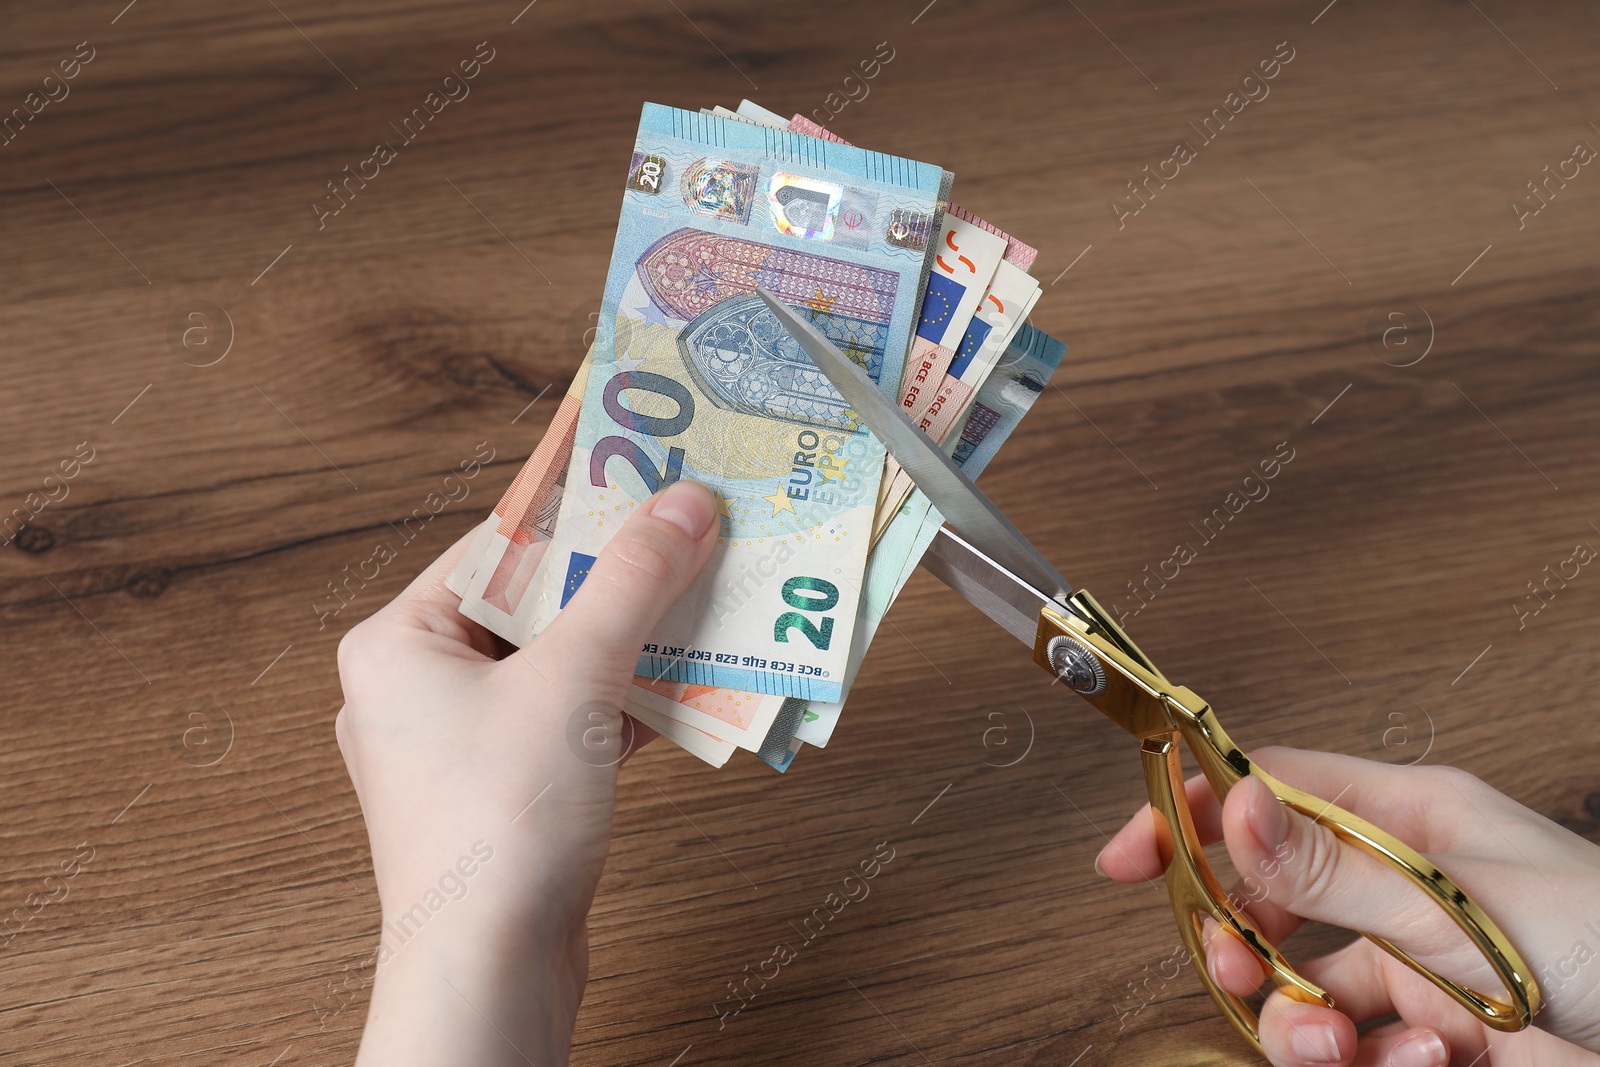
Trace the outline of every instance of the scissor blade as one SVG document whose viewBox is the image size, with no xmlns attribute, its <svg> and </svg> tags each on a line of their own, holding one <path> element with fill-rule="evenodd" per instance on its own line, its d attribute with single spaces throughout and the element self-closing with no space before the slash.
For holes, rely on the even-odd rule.
<svg viewBox="0 0 1600 1067">
<path fill-rule="evenodd" d="M 940 527 L 921 564 L 981 611 L 1002 628 L 1031 649 L 1035 644 L 1041 607 L 1050 606 L 1060 610 L 1062 605 L 988 557 L 948 527 Z"/>
<path fill-rule="evenodd" d="M 987 497 L 876 385 L 858 365 L 848 358 L 812 325 L 796 315 L 769 292 L 759 287 L 756 291 L 865 424 L 945 517 L 948 524 L 978 551 L 1022 581 L 1064 602 L 1071 592 L 1071 586 Z"/>
</svg>

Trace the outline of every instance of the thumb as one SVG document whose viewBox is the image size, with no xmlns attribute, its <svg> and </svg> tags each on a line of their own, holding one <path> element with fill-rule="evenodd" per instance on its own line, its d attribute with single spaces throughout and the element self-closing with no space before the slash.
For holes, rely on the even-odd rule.
<svg viewBox="0 0 1600 1067">
<path fill-rule="evenodd" d="M 567 606 L 526 650 L 582 683 L 620 691 L 632 675 L 642 644 L 667 610 L 677 600 L 705 564 L 716 542 L 717 506 L 712 492 L 696 482 L 676 481 L 642 504 L 603 549 Z"/>
<path fill-rule="evenodd" d="M 1401 875 L 1369 855 L 1340 842 L 1329 829 L 1285 806 L 1261 780 L 1248 776 L 1230 790 L 1223 807 L 1223 829 L 1228 852 L 1241 877 L 1240 890 L 1270 938 L 1285 935 L 1298 919 L 1307 919 L 1385 937 L 1419 958 L 1442 958 L 1468 942 L 1442 910 Z"/>
</svg>

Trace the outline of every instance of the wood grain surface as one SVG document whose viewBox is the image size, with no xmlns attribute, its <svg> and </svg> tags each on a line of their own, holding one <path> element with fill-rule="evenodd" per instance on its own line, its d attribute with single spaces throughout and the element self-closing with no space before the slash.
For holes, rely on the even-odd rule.
<svg viewBox="0 0 1600 1067">
<path fill-rule="evenodd" d="M 720 0 L 258 3 L 101 0 L 0 9 L 0 115 L 12 114 L 86 41 L 92 60 L 0 150 L 1 515 L 0 614 L 5 744 L 0 745 L 0 910 L 28 916 L 0 950 L 0 1064 L 346 1064 L 354 1057 L 367 997 L 358 967 L 377 947 L 377 903 L 363 822 L 333 737 L 336 641 L 484 514 L 540 438 L 597 309 L 640 103 L 763 105 L 817 115 L 850 140 L 952 169 L 959 201 L 1040 247 L 1038 324 L 1071 345 L 1062 373 L 984 479 L 995 497 L 1075 581 L 1130 611 L 1126 626 L 1172 677 L 1210 698 L 1237 739 L 1461 766 L 1591 839 L 1600 839 L 1594 688 L 1600 668 L 1600 572 L 1589 568 L 1536 602 L 1526 586 L 1600 538 L 1599 169 L 1527 190 L 1600 138 L 1600 14 L 1581 3 L 1054 3 L 990 0 L 738 4 Z M 592 974 L 574 1058 L 588 1064 L 1230 1064 L 1254 1062 L 1189 974 L 1151 981 L 1178 944 L 1163 891 L 1106 884 L 1090 867 L 1104 836 L 1143 800 L 1136 748 L 1114 725 L 1053 689 L 1012 641 L 923 573 L 889 615 L 833 742 L 780 775 L 745 757 L 717 773 L 663 744 L 623 775 L 614 849 L 592 916 Z M 882 841 L 895 850 L 882 875 L 744 1012 L 721 1026 L 712 1007 Z M 320 229 L 312 204 L 484 40 L 495 54 L 471 86 Z M 345 610 L 318 622 L 327 583 L 364 559 L 482 441 L 496 458 Z M 1294 58 L 1210 143 L 1193 129 L 1284 42 Z M 1200 527 L 1283 442 L 1293 460 L 1210 540 Z M 1121 221 L 1112 203 L 1182 140 L 1195 157 Z M 1139 604 L 1130 590 L 1184 542 L 1196 557 Z M 894 56 L 844 108 L 845 77 L 883 42 Z M 1294 939 L 1291 957 L 1334 941 Z"/>
</svg>

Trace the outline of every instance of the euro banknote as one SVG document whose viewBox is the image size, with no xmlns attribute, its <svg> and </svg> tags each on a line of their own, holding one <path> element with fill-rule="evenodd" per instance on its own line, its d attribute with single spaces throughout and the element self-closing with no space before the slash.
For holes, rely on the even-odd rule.
<svg viewBox="0 0 1600 1067">
<path fill-rule="evenodd" d="M 940 230 L 935 257 L 935 268 L 931 270 L 900 397 L 901 406 L 912 420 L 920 419 L 937 395 L 956 354 L 956 350 L 1000 264 L 1006 245 L 1001 238 L 947 213 Z"/>
<path fill-rule="evenodd" d="M 929 437 L 942 444 L 964 420 L 969 406 L 1041 295 L 1040 285 L 1031 275 L 1009 263 L 1001 262 L 982 298 L 980 312 L 966 321 L 960 344 L 943 377 L 919 413 L 909 413 Z M 875 518 L 873 538 L 875 544 L 913 487 L 909 477 L 892 458 L 887 463 Z"/>
<path fill-rule="evenodd" d="M 625 709 L 632 717 L 664 738 L 715 768 L 723 767 L 737 747 L 680 721 L 672 715 L 662 713 L 651 706 L 630 702 L 625 705 Z"/>
<path fill-rule="evenodd" d="M 995 392 L 989 405 L 981 403 L 988 394 L 979 387 L 964 405 L 952 384 L 979 385 L 984 345 L 1005 352 L 996 382 L 1004 380 L 1026 392 L 1029 375 L 1006 375 L 1005 362 L 1020 366 L 1026 353 L 1014 353 L 1006 343 L 1037 300 L 1038 284 L 1025 273 L 1037 254 L 1033 248 L 976 215 L 953 204 L 943 205 L 948 214 L 941 220 L 937 209 L 948 196 L 950 175 L 940 172 L 935 208 L 922 231 L 913 215 L 902 215 L 890 221 L 902 224 L 894 233 L 908 247 L 926 244 L 915 303 L 917 342 L 929 348 L 926 325 L 944 326 L 937 340 L 950 351 L 949 368 L 938 364 L 938 388 L 927 388 L 936 372 L 926 372 L 918 394 L 928 399 L 919 406 L 925 431 L 947 437 L 947 448 L 963 458 L 971 471 L 979 470 L 1014 427 L 1027 405 L 1011 406 Z M 546 435 L 495 510 L 475 532 L 467 553 L 446 582 L 463 597 L 462 612 L 519 645 L 530 641 L 548 620 L 539 616 L 542 592 L 560 579 L 552 570 L 560 558 L 550 550 L 565 521 L 566 482 L 580 473 L 581 463 L 571 462 L 583 413 L 592 358 L 586 356 Z M 843 702 L 814 699 L 719 685 L 665 671 L 649 671 L 660 663 L 646 653 L 640 661 L 640 672 L 623 705 L 637 720 L 709 764 L 720 767 L 738 748 L 745 748 L 778 770 L 786 770 L 805 743 L 827 743 Z M 841 676 L 852 681 L 870 638 L 943 520 L 920 493 L 914 493 L 893 514 L 893 521 L 857 577 L 853 625 L 834 625 L 839 636 L 850 634 Z M 976 303 L 975 314 L 962 315 L 959 348 L 948 343 L 960 311 L 945 297 L 946 317 L 938 319 L 940 304 L 925 291 L 945 234 L 954 233 L 955 254 L 983 244 L 990 259 L 998 238 L 1000 258 Z M 611 369 L 617 376 L 633 369 L 682 375 L 690 360 L 680 344 L 680 364 L 630 367 L 629 361 L 641 355 L 632 345 L 642 338 L 633 331 L 640 325 L 680 327 L 694 320 L 655 322 L 643 302 L 628 302 L 644 314 L 629 316 L 625 309 L 609 308 L 612 330 L 597 329 L 593 357 L 606 342 L 615 363 L 620 339 L 622 367 Z M 747 199 L 757 223 L 763 218 L 759 196 L 764 191 L 770 195 L 767 217 L 776 227 L 778 214 L 812 230 L 825 226 L 832 204 L 806 190 L 773 189 L 766 172 L 758 168 L 756 188 Z M 653 196 L 674 192 L 690 201 L 682 177 L 685 162 L 646 149 L 644 123 L 629 166 L 622 225 L 627 225 L 629 199 L 653 178 L 659 183 Z M 737 113 L 715 109 L 721 120 L 760 124 L 814 137 L 845 148 L 843 140 L 799 115 L 786 121 L 745 101 Z M 704 193 L 737 205 L 750 190 L 713 166 L 701 170 L 694 190 L 701 207 L 706 207 Z M 868 215 L 843 195 L 832 225 L 839 231 L 833 257 L 859 239 Z M 671 420 L 676 414 L 671 405 L 627 387 L 619 389 L 621 405 L 627 412 Z M 725 580 L 721 591 L 735 598 L 761 576 L 753 567 Z M 726 211 L 711 215 L 721 221 L 701 226 L 726 236 L 734 227 Z M 705 139 L 700 140 L 710 163 L 742 163 L 730 151 L 711 156 Z M 860 346 L 840 345 L 865 364 L 873 355 Z M 673 441 L 667 441 L 668 453 L 654 469 L 667 479 Z M 754 561 L 775 572 L 775 551 Z M 841 478 L 822 469 L 817 475 L 824 486 Z M 739 221 L 739 237 L 761 228 Z M 825 146 L 812 146 L 813 157 L 836 151 Z M 686 121 L 676 112 L 674 132 L 682 132 Z M 563 601 L 577 583 L 568 581 L 561 591 Z M 790 243 L 783 247 L 810 250 L 816 245 Z M 1019 290 L 1032 292 L 1029 300 L 1012 299 Z M 668 658 L 681 663 L 689 658 L 686 651 Z M 671 186 L 673 171 L 679 170 L 679 185 Z M 604 462 L 616 468 L 624 461 L 612 458 Z M 876 487 L 879 495 L 889 486 L 885 479 Z M 848 683 L 842 681 L 838 690 L 842 699 Z M 656 312 L 664 318 L 668 310 L 658 305 Z M 730 533 L 727 518 L 723 519 L 723 534 Z M 608 277 L 607 296 L 611 295 L 613 278 Z M 837 155 L 821 161 L 837 163 Z"/>
<path fill-rule="evenodd" d="M 446 587 L 459 597 L 465 597 L 483 550 L 491 536 L 497 523 L 497 516 L 492 513 L 474 528 L 469 546 L 445 580 Z"/>
<path fill-rule="evenodd" d="M 1003 255 L 993 280 L 984 293 L 979 316 L 962 316 L 967 322 L 962 338 L 963 367 L 970 362 L 981 344 L 995 354 L 1005 349 L 1038 298 L 1038 284 L 1025 272 L 1037 256 L 1037 250 L 971 212 L 952 204 L 947 215 L 956 215 L 961 223 L 993 235 L 1003 241 Z M 755 721 L 773 720 L 767 736 L 756 753 L 777 770 L 786 770 L 799 746 L 789 743 L 804 715 L 805 701 L 771 696 L 762 698 L 753 713 Z M 799 114 L 787 121 L 745 99 L 735 113 L 719 107 L 706 112 L 776 128 L 785 128 L 841 144 L 848 142 Z M 948 423 L 959 425 L 967 410 L 960 401 L 948 402 L 949 387 L 940 386 L 947 399 L 941 408 Z M 994 356 L 987 352 L 980 368 L 983 375 L 994 366 Z M 915 524 L 907 518 L 899 525 L 905 537 L 911 537 Z M 933 300 L 928 298 L 919 322 L 919 334 Z M 886 475 L 900 469 L 891 461 L 886 467 Z M 974 385 L 981 384 L 981 375 L 967 375 Z M 730 704 L 743 694 L 724 693 Z M 949 428 L 948 424 L 937 427 L 942 439 Z M 784 709 L 791 707 L 798 713 L 785 716 Z M 970 229 L 960 230 L 962 243 Z M 714 694 L 702 694 L 703 700 Z"/>
<path fill-rule="evenodd" d="M 1062 361 L 1067 346 L 1032 327 L 1021 324 L 973 404 L 953 447 L 955 461 L 970 477 L 977 477 L 1016 428 Z M 915 569 L 944 520 L 924 494 L 914 489 L 870 555 L 845 682 L 846 695 L 884 616 Z M 775 714 L 773 728 L 780 736 L 769 735 L 759 754 L 777 770 L 785 771 L 795 755 L 787 743 L 792 739 L 821 747 L 827 744 L 842 712 L 845 700 L 800 702 L 800 717 L 790 725 L 780 718 L 774 698 L 766 698 Z"/>
<path fill-rule="evenodd" d="M 1040 287 L 1028 272 L 1037 255 L 1037 250 L 953 202 L 948 209 L 937 245 L 907 375 L 900 400 L 907 413 L 936 441 L 943 442 L 965 416 L 966 408 L 1015 332 L 1039 298 Z M 897 462 L 888 458 L 879 492 L 871 541 L 877 543 L 907 497 L 912 484 Z M 850 142 L 798 113 L 785 126 L 791 130 L 844 145 Z M 745 99 L 736 113 L 755 123 L 774 124 L 778 116 Z"/>
<path fill-rule="evenodd" d="M 1058 368 L 1066 350 L 1065 344 L 1027 324 L 1022 324 L 977 395 L 957 440 L 953 458 L 968 476 L 976 479 L 1028 412 Z M 883 619 L 945 520 L 924 494 L 914 489 L 871 554 L 844 683 L 846 694 Z M 807 743 L 825 747 L 839 719 L 844 699 L 836 701 L 810 701 L 794 736 Z"/>
<path fill-rule="evenodd" d="M 930 241 L 942 217 L 947 181 L 938 167 L 713 116 L 646 104 L 637 138 L 557 523 L 532 586 L 531 634 L 541 631 L 577 589 L 593 560 L 632 510 L 663 485 L 686 476 L 717 489 L 723 501 L 722 532 L 708 568 L 654 630 L 640 658 L 638 674 L 671 682 L 822 699 L 839 694 L 882 471 L 883 450 L 752 292 L 759 284 L 773 291 L 837 342 L 889 391 L 899 385 L 916 317 Z"/>
<path fill-rule="evenodd" d="M 1032 384 L 1046 382 L 1060 362 L 1065 346 L 1019 321 L 1009 332 L 1006 350 L 993 362 L 994 371 L 965 413 L 961 431 L 948 449 L 959 457 L 957 461 L 974 479 L 1013 430 L 1039 393 Z M 919 533 L 930 503 L 921 493 L 909 492 L 869 555 L 863 596 L 845 681 L 847 691 L 883 616 L 925 551 L 926 541 L 918 545 Z M 799 735 L 811 743 L 825 743 L 842 707 L 841 702 L 809 702 L 801 723 L 814 723 Z M 908 490 L 915 489 L 907 478 Z"/>
<path fill-rule="evenodd" d="M 487 520 L 480 526 L 466 555 L 446 582 L 462 597 L 461 612 L 519 647 L 532 639 L 529 622 L 531 600 L 527 595 L 558 520 L 558 506 L 573 442 L 588 362 L 580 367 L 545 435 Z M 762 704 L 759 694 L 672 682 L 640 676 L 625 699 L 625 708 L 665 737 L 718 767 L 736 747 L 758 750 L 775 719 L 779 708 Z M 661 722 L 675 714 L 682 728 L 668 728 Z"/>
<path fill-rule="evenodd" d="M 773 726 L 784 698 L 725 687 L 702 685 L 637 675 L 625 698 L 624 709 L 630 711 L 641 709 L 672 718 L 726 744 L 752 751 L 758 751 Z"/>
<path fill-rule="evenodd" d="M 480 528 L 470 555 L 476 560 L 464 588 L 458 591 L 462 598 L 461 612 L 519 647 L 531 640 L 532 599 L 527 596 L 553 534 L 572 450 L 590 358 L 586 355 L 540 442 L 493 511 L 485 529 Z M 458 566 L 454 582 L 466 568 Z"/>
<path fill-rule="evenodd" d="M 1030 274 L 1002 261 L 993 279 L 983 294 L 980 309 L 965 325 L 959 348 L 939 389 L 918 420 L 920 428 L 935 441 L 944 442 L 952 430 L 964 420 L 969 405 L 1040 297 L 1040 285 Z"/>
<path fill-rule="evenodd" d="M 1004 259 L 1025 271 L 1030 270 L 1037 256 L 1036 249 L 952 201 L 945 210 L 950 214 L 1001 238 L 1006 242 Z M 786 123 L 779 122 L 783 127 L 795 132 L 840 144 L 850 143 L 804 115 L 796 114 Z M 746 100 L 741 103 L 738 114 L 760 124 L 768 124 L 773 113 Z"/>
</svg>

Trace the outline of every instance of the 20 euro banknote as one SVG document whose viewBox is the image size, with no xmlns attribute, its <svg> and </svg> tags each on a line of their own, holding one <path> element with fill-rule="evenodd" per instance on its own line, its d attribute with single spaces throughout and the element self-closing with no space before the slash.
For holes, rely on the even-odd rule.
<svg viewBox="0 0 1600 1067">
<path fill-rule="evenodd" d="M 839 695 L 884 457 L 881 445 L 857 425 L 852 412 L 753 293 L 761 285 L 803 313 L 890 391 L 899 383 L 948 186 L 946 173 L 930 165 L 711 116 L 646 104 L 635 148 L 557 523 L 535 582 L 531 632 L 542 630 L 581 584 L 590 564 L 633 509 L 663 485 L 684 476 L 705 482 L 722 496 L 721 535 L 710 565 L 652 632 L 640 658 L 639 674 L 666 680 L 818 699 Z"/>
<path fill-rule="evenodd" d="M 537 575 L 558 518 L 558 508 L 575 434 L 588 363 L 586 356 L 541 441 L 493 511 L 474 534 L 472 545 L 446 583 L 462 598 L 459 611 L 519 647 L 532 639 L 527 592 Z M 720 767 L 736 747 L 758 748 L 777 716 L 778 706 L 762 708 L 760 695 L 637 676 L 625 699 L 625 707 L 647 725 L 709 763 Z"/>
<path fill-rule="evenodd" d="M 881 622 L 945 520 L 924 494 L 914 488 L 869 556 L 842 696 L 838 701 L 801 701 L 765 696 L 755 714 L 772 716 L 774 724 L 758 753 L 777 770 L 786 770 L 792 759 L 791 740 L 823 747 L 827 744 L 839 720 L 850 687 Z M 1059 366 L 1065 352 L 1065 344 L 1027 324 L 1021 324 L 970 408 L 969 416 L 952 446 L 955 461 L 970 477 L 977 478 L 1026 415 Z"/>
<path fill-rule="evenodd" d="M 900 398 L 903 409 L 934 441 L 943 442 L 964 421 L 969 404 L 1039 297 L 1040 286 L 1028 273 L 1038 251 L 953 202 L 948 208 L 936 243 L 927 288 Z M 911 480 L 890 457 L 880 487 L 872 535 L 875 546 L 911 492 Z M 758 124 L 783 124 L 787 129 L 840 144 L 850 143 L 799 113 L 787 122 L 745 99 L 736 114 Z"/>
</svg>

